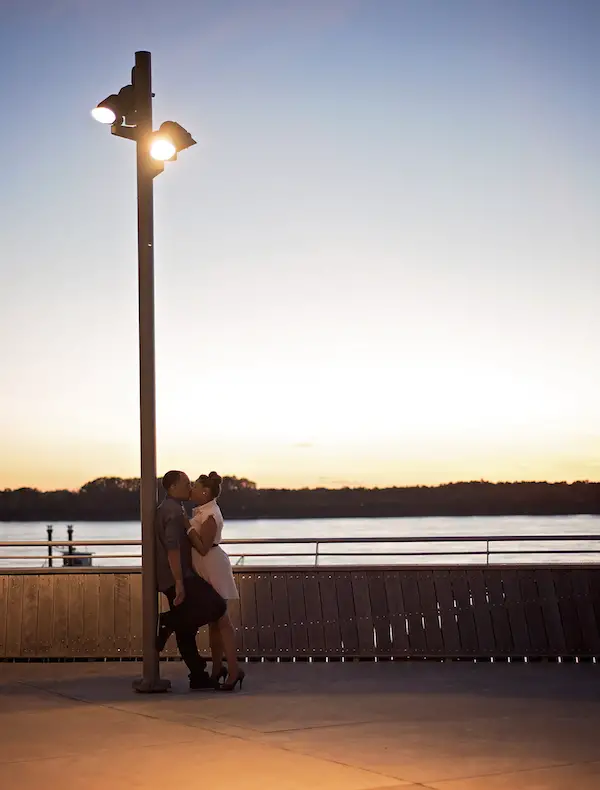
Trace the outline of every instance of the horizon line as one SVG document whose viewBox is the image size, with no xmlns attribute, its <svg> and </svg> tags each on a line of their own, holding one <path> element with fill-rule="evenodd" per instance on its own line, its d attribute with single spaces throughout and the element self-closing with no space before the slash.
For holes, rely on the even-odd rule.
<svg viewBox="0 0 600 790">
<path fill-rule="evenodd" d="M 291 492 L 314 491 L 366 490 L 370 491 L 381 490 L 415 489 L 422 488 L 433 489 L 461 485 L 547 485 L 563 485 L 568 486 L 580 484 L 591 485 L 599 485 L 600 481 L 587 479 L 559 480 L 497 480 L 477 479 L 449 481 L 432 484 L 393 485 L 389 486 L 339 485 L 331 488 L 325 485 L 296 487 L 289 488 L 283 487 L 263 487 L 248 478 L 231 475 L 223 475 L 223 481 L 230 480 L 247 481 L 255 486 L 254 490 L 269 491 L 287 491 Z M 40 489 L 36 487 L 26 485 L 15 488 L 0 488 L 0 495 L 22 491 L 33 491 L 43 494 L 63 492 L 75 494 L 80 493 L 84 486 L 103 480 L 140 481 L 138 477 L 101 476 L 85 482 L 76 488 Z M 157 477 L 157 482 L 159 485 L 162 477 Z"/>
</svg>

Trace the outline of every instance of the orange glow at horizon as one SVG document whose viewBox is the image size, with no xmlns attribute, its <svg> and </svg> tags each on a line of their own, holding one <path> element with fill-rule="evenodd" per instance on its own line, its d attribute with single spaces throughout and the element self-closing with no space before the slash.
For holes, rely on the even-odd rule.
<svg viewBox="0 0 600 790">
<path fill-rule="evenodd" d="M 182 468 L 193 476 L 209 468 L 253 480 L 261 487 L 312 487 L 428 485 L 482 479 L 493 481 L 598 479 L 600 468 L 600 440 L 588 427 L 594 423 L 595 401 L 567 387 L 552 387 L 540 373 L 482 364 L 469 368 L 457 358 L 426 368 L 407 357 L 397 370 L 380 366 L 356 370 L 348 365 L 335 367 L 316 360 L 310 364 L 239 367 L 216 359 L 207 366 L 212 370 L 211 387 L 202 387 L 206 377 L 200 369 L 187 372 L 185 360 L 165 358 L 158 381 L 158 474 L 169 468 Z M 0 461 L 0 487 L 75 488 L 100 476 L 135 477 L 139 475 L 138 422 L 135 382 L 131 382 L 125 397 L 105 378 L 102 391 L 74 392 L 71 402 L 56 403 L 54 422 L 28 407 L 27 399 L 14 403 L 13 419 L 3 432 L 5 450 Z"/>
</svg>

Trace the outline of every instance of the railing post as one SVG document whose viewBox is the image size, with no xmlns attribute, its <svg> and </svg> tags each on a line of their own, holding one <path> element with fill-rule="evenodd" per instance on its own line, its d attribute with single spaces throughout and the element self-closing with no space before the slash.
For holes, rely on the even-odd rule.
<svg viewBox="0 0 600 790">
<path fill-rule="evenodd" d="M 319 552 L 319 542 L 317 539 L 316 543 L 315 552 L 315 567 L 318 566 Z"/>
<path fill-rule="evenodd" d="M 49 544 L 47 548 L 48 556 L 48 567 L 51 568 L 53 567 L 53 546 Z M 53 537 L 53 525 L 47 525 L 47 534 L 48 542 L 51 544 Z"/>
<path fill-rule="evenodd" d="M 489 565 L 489 560 L 490 556 L 489 551 L 489 538 L 486 542 L 486 565 Z"/>
</svg>

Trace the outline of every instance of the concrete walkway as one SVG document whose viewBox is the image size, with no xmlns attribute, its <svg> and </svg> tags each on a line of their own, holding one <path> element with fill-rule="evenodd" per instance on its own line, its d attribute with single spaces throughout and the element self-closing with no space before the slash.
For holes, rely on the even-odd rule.
<svg viewBox="0 0 600 790">
<path fill-rule="evenodd" d="M 433 788 L 441 790 L 592 790 L 600 788 L 600 666 L 593 664 L 394 663 L 247 664 L 247 682 L 241 694 L 188 693 L 182 664 L 162 664 L 162 674 L 173 680 L 173 692 L 158 696 L 134 695 L 129 685 L 141 668 L 136 664 L 0 664 L 0 772 L 2 787 L 34 790 L 59 788 L 93 790 L 208 788 L 226 790 L 367 790 L 373 788 Z"/>
</svg>

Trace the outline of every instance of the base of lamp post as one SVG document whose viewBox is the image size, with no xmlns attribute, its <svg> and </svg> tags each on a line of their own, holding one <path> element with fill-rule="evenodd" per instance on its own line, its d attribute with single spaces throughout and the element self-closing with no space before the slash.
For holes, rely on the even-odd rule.
<svg viewBox="0 0 600 790">
<path fill-rule="evenodd" d="M 159 678 L 149 681 L 144 678 L 140 678 L 133 681 L 132 688 L 138 693 L 144 693 L 148 694 L 157 693 L 165 693 L 169 691 L 171 687 L 171 682 L 167 679 Z"/>
</svg>

